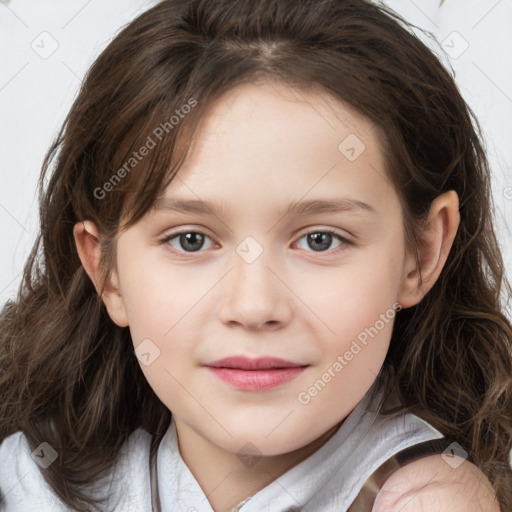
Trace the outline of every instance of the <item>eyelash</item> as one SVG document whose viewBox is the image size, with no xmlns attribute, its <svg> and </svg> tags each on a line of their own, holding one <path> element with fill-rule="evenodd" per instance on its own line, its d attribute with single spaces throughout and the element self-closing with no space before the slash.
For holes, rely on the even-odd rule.
<svg viewBox="0 0 512 512">
<path fill-rule="evenodd" d="M 313 234 L 321 233 L 322 234 L 329 234 L 343 243 L 337 248 L 333 250 L 321 251 L 307 251 L 318 255 L 326 253 L 336 254 L 344 250 L 346 245 L 352 245 L 352 243 L 344 237 L 340 235 L 335 231 L 330 229 L 326 229 L 322 230 L 314 230 L 303 233 L 298 239 L 298 241 L 307 236 Z M 169 244 L 170 241 L 184 234 L 198 234 L 208 238 L 211 238 L 201 231 L 189 230 L 183 230 L 166 236 L 160 240 L 160 245 Z M 179 251 L 173 248 L 168 247 L 168 250 L 174 254 L 185 257 L 184 255 L 191 255 L 202 252 L 204 251 L 201 249 L 197 251 L 188 252 L 184 251 Z"/>
</svg>

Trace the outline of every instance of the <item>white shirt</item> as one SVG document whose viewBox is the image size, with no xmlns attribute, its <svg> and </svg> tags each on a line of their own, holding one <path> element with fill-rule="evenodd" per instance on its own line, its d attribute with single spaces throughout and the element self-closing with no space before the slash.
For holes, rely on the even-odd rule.
<svg viewBox="0 0 512 512">
<path fill-rule="evenodd" d="M 424 441 L 444 437 L 434 427 L 411 413 L 391 420 L 377 414 L 377 408 L 382 398 L 382 390 L 377 396 L 374 402 L 370 403 L 370 390 L 348 416 L 336 433 L 313 454 L 254 495 L 238 504 L 240 512 L 283 512 L 299 508 L 307 503 L 307 512 L 340 512 L 348 508 L 369 476 L 387 459 L 402 449 Z M 39 467 L 32 457 L 23 432 L 17 432 L 4 440 L 0 447 L 0 490 L 5 497 L 0 506 L 0 512 L 61 512 L 69 510 L 58 499 L 44 480 Z M 149 452 L 151 437 L 145 430 L 138 429 L 131 436 L 121 451 L 109 481 L 101 483 L 101 495 L 108 494 L 109 500 L 106 509 L 125 512 L 151 512 L 151 500 L 149 470 Z M 175 424 L 173 420 L 159 447 L 157 465 L 160 498 L 163 512 L 214 512 L 205 495 L 179 453 Z"/>
</svg>

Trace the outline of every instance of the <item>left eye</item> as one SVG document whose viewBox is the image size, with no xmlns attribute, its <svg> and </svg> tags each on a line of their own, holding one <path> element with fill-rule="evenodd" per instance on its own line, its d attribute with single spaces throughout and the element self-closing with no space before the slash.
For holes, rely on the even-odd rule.
<svg viewBox="0 0 512 512">
<path fill-rule="evenodd" d="M 196 252 L 203 248 L 204 243 L 206 239 L 212 240 L 208 236 L 200 232 L 186 231 L 169 235 L 160 242 L 164 243 L 168 243 L 179 252 L 191 253 Z M 323 231 L 312 231 L 300 236 L 299 241 L 306 238 L 306 242 L 310 248 L 313 248 L 313 252 L 325 252 L 331 245 L 334 239 L 338 239 L 340 242 L 338 246 L 351 244 L 343 237 L 330 230 Z M 176 247 L 173 242 L 175 239 L 182 249 Z"/>
<path fill-rule="evenodd" d="M 323 249 L 328 249 L 332 243 L 333 239 L 337 239 L 341 242 L 337 247 L 349 244 L 348 240 L 341 236 L 330 230 L 326 230 L 324 231 L 314 231 L 307 233 L 300 237 L 299 241 L 306 237 L 306 242 L 309 247 L 313 247 L 317 248 L 312 252 L 327 252 Z"/>
</svg>

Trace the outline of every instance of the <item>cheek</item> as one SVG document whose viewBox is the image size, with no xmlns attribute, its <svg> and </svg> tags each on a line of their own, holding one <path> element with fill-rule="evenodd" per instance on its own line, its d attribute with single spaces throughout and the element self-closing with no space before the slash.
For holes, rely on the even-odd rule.
<svg viewBox="0 0 512 512">
<path fill-rule="evenodd" d="M 177 276 L 164 275 L 158 267 L 137 265 L 132 268 L 125 267 L 126 275 L 131 275 L 124 290 L 126 308 L 128 316 L 130 333 L 135 351 L 142 371 L 149 385 L 164 404 L 180 404 L 183 400 L 183 387 L 178 383 L 186 381 L 186 375 L 192 370 L 193 362 L 194 338 L 189 320 L 194 315 L 186 316 L 192 307 L 195 296 L 189 297 L 186 288 L 182 293 L 183 287 Z M 141 354 L 150 352 L 149 361 L 145 361 Z M 175 286 L 169 284 L 178 281 Z M 184 338 L 184 331 L 188 336 Z M 150 268 L 150 272 L 145 271 Z"/>
<path fill-rule="evenodd" d="M 117 262 L 121 285 L 121 292 L 128 317 L 134 343 L 136 346 L 143 338 L 151 338 L 162 339 L 200 298 L 200 290 L 186 279 L 179 267 L 170 265 L 166 260 L 163 248 L 144 250 L 136 248 L 141 244 L 136 244 L 131 238 L 126 235 L 119 242 L 118 258 Z"/>
<path fill-rule="evenodd" d="M 401 284 L 401 262 L 396 252 L 386 247 L 380 250 L 374 247 L 365 251 L 360 251 L 345 262 L 337 269 L 333 268 L 326 269 L 323 273 L 316 273 L 315 278 L 303 281 L 302 286 L 297 285 L 297 295 L 304 298 L 304 301 L 315 315 L 325 323 L 326 332 L 345 339 L 355 337 L 360 332 L 376 323 L 385 314 L 392 315 Z"/>
<path fill-rule="evenodd" d="M 130 334 L 140 366 L 150 386 L 164 403 L 180 403 L 183 399 L 183 387 L 178 383 L 185 382 L 196 364 L 195 350 L 200 339 L 200 333 L 196 332 L 202 324 L 197 321 L 197 313 L 200 309 L 200 302 L 205 293 L 213 285 L 200 281 L 191 281 L 191 276 L 179 268 L 173 267 L 166 263 L 165 258 L 149 259 L 147 254 L 126 251 L 131 257 L 118 261 L 119 273 L 123 287 L 123 296 L 128 317 Z M 149 362 L 139 355 L 148 352 L 150 352 Z"/>
</svg>

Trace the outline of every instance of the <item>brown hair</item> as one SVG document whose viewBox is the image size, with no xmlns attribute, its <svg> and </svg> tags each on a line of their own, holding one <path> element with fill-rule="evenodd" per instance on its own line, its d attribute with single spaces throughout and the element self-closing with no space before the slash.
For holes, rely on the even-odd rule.
<svg viewBox="0 0 512 512">
<path fill-rule="evenodd" d="M 350 105 L 383 130 L 388 172 L 402 202 L 407 245 L 415 249 L 429 205 L 442 193 L 453 189 L 459 194 L 461 223 L 447 262 L 436 284 L 417 306 L 398 312 L 384 369 L 393 373 L 405 410 L 416 414 L 458 442 L 494 484 L 502 510 L 512 510 L 512 472 L 508 459 L 512 441 L 512 329 L 500 301 L 500 292 L 510 292 L 491 218 L 490 175 L 476 120 L 461 96 L 449 72 L 411 31 L 410 25 L 387 8 L 361 0 L 165 0 L 138 17 L 119 33 L 93 64 L 57 138 L 45 158 L 40 183 L 40 233 L 27 263 L 17 300 L 6 303 L 0 318 L 0 440 L 21 429 L 33 450 L 43 439 L 56 449 L 60 456 L 42 475 L 65 504 L 80 512 L 102 504 L 88 493 L 88 486 L 109 472 L 124 442 L 139 426 L 155 436 L 150 456 L 170 424 L 171 414 L 148 385 L 135 356 L 129 330 L 115 326 L 79 260 L 72 232 L 75 223 L 87 219 L 96 223 L 102 236 L 102 284 L 115 260 L 116 235 L 146 214 L 175 175 L 188 150 L 177 143 L 179 134 L 194 130 L 208 104 L 234 86 L 267 77 L 302 89 L 317 88 Z M 119 171 L 162 125 L 166 137 L 128 173 Z M 193 99 L 196 103 L 177 125 L 169 120 Z"/>
</svg>

